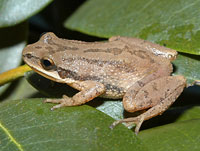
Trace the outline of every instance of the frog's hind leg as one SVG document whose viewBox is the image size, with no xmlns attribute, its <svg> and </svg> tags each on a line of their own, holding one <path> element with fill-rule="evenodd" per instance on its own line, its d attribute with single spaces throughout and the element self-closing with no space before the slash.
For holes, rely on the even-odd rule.
<svg viewBox="0 0 200 151">
<path fill-rule="evenodd" d="M 112 128 L 118 124 L 124 122 L 129 124 L 132 123 L 136 124 L 135 133 L 138 133 L 143 121 L 147 120 L 153 117 L 161 114 L 170 107 L 170 106 L 182 92 L 186 84 L 186 79 L 182 76 L 166 76 L 168 77 L 163 77 L 152 81 L 148 83 L 141 88 L 135 96 L 135 97 L 130 99 L 130 98 L 131 97 L 126 95 L 130 95 L 131 91 L 133 92 L 132 88 L 129 89 L 127 93 L 124 97 L 123 101 L 125 109 L 130 112 L 134 112 L 139 110 L 148 109 L 147 111 L 136 117 L 133 117 L 116 121 L 111 125 L 111 129 Z M 126 102 L 130 103 L 132 108 L 126 108 L 127 106 Z"/>
<path fill-rule="evenodd" d="M 105 88 L 104 85 L 98 82 L 90 81 L 84 81 L 77 84 L 73 84 L 73 88 L 74 87 L 80 90 L 80 92 L 79 92 L 72 97 L 71 98 L 67 96 L 64 95 L 63 98 L 59 99 L 47 99 L 43 102 L 48 103 L 55 103 L 59 104 L 54 106 L 50 109 L 52 110 L 66 106 L 77 106 L 85 103 L 91 100 L 105 92 Z"/>
</svg>

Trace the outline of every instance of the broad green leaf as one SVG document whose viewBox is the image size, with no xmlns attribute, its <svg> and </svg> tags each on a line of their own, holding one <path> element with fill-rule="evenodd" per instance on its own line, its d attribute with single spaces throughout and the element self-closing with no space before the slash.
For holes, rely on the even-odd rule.
<svg viewBox="0 0 200 151">
<path fill-rule="evenodd" d="M 16 0 L 1 0 L 0 3 L 0 27 L 4 27 L 11 26 L 15 25 L 25 20 L 38 12 L 51 2 L 53 1 L 51 0 Z"/>
<path fill-rule="evenodd" d="M 189 93 L 187 89 L 187 91 L 183 91 L 185 92 L 177 99 L 175 103 L 160 116 L 157 116 L 151 119 L 144 122 L 142 126 L 141 130 L 152 130 L 149 128 L 151 128 L 168 124 L 172 124 L 173 123 L 197 119 L 200 117 L 200 109 L 198 103 L 199 105 L 199 100 L 200 94 L 197 95 L 193 93 L 190 95 L 186 94 Z M 196 89 L 199 90 L 200 90 L 200 89 Z M 196 88 L 198 88 L 197 86 Z"/>
<path fill-rule="evenodd" d="M 200 133 L 199 129 L 200 119 L 195 119 L 197 120 L 190 120 L 182 122 L 179 122 L 158 127 L 146 130 L 143 131 L 139 133 L 139 137 L 150 151 L 164 151 L 168 150 L 173 151 L 186 151 L 190 150 L 195 151 L 199 151 L 200 149 L 200 140 L 199 142 L 200 137 Z"/>
<path fill-rule="evenodd" d="M 187 79 L 188 84 L 190 84 L 194 82 L 196 80 L 200 80 L 200 69 L 199 71 L 200 63 L 200 56 L 195 55 L 183 54 L 179 54 L 177 59 L 173 62 L 175 66 L 174 65 L 175 69 L 173 70 L 175 70 L 174 74 L 180 75 L 184 75 Z"/>
<path fill-rule="evenodd" d="M 168 1 L 160 0 L 88 0 L 85 4 L 80 7 L 70 18 L 65 21 L 65 27 L 85 33 L 101 37 L 110 37 L 116 35 L 138 37 L 149 40 L 174 49 L 183 52 L 200 55 L 200 32 L 199 25 L 200 27 L 199 12 L 200 0 L 166 0 Z"/>
<path fill-rule="evenodd" d="M 46 104 L 42 103 L 42 99 L 31 99 L 25 100 L 8 101 L 1 103 L 0 108 L 0 129 L 1 133 L 0 138 L 1 141 L 0 146 L 1 149 L 6 151 L 15 150 L 25 151 L 38 150 L 47 151 L 56 150 L 77 150 L 81 151 L 90 150 L 112 150 L 120 150 L 142 151 L 146 150 L 139 139 L 135 136 L 133 132 L 121 125 L 118 126 L 112 130 L 107 127 L 114 121 L 110 117 L 95 109 L 86 105 L 77 107 L 72 107 L 62 108 L 54 111 L 50 111 L 51 104 Z"/>
<path fill-rule="evenodd" d="M 3 28 L 0 29 L 0 69 L 0 73 L 4 72 L 10 69 L 17 67 L 21 62 L 21 53 L 26 44 L 27 36 L 27 32 L 28 26 L 26 22 L 23 23 L 13 27 Z M 0 88 L 0 93 L 2 93 L 5 89 L 8 86 L 4 86 Z"/>
<path fill-rule="evenodd" d="M 176 122 L 183 121 L 185 121 L 193 119 L 198 119 L 200 116 L 200 106 L 188 106 L 184 108 L 188 108 L 186 109 L 185 110 L 181 115 L 181 116 L 178 117 L 178 119 L 176 119 Z M 178 107 L 177 110 L 179 110 Z"/>
</svg>

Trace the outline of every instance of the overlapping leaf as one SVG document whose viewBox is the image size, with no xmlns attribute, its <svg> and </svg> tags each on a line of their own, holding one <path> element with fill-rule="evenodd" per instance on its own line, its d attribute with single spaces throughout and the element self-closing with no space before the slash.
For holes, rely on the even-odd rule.
<svg viewBox="0 0 200 151">
<path fill-rule="evenodd" d="M 13 27 L 3 28 L 0 29 L 0 69 L 0 73 L 4 72 L 8 70 L 16 67 L 20 65 L 21 61 L 21 53 L 26 44 L 27 36 L 27 29 L 28 25 L 25 21 L 25 23 L 23 23 Z M 3 92 L 7 86 L 5 86 L 0 88 L 0 92 Z"/>
<path fill-rule="evenodd" d="M 52 1 L 53 0 L 41 0 L 43 1 L 37 0 L 33 0 L 35 1 L 29 0 L 1 0 L 0 3 L 0 27 L 4 27 L 11 26 L 15 25 L 27 19 L 31 16 L 37 13 L 38 12 Z"/>
<path fill-rule="evenodd" d="M 65 26 L 71 29 L 80 31 L 89 34 L 101 37 L 109 37 L 115 35 L 138 37 L 152 41 L 166 46 L 177 50 L 183 52 L 194 54 L 200 54 L 200 32 L 199 25 L 200 27 L 199 12 L 200 0 L 169 0 L 167 1 L 153 0 L 89 0 L 75 13 L 65 22 Z"/>
</svg>

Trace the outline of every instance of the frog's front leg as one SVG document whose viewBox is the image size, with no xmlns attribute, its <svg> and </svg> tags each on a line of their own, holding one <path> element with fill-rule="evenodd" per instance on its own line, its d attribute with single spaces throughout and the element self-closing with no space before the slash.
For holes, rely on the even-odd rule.
<svg viewBox="0 0 200 151">
<path fill-rule="evenodd" d="M 64 95 L 63 98 L 59 99 L 47 99 L 43 102 L 50 103 L 59 103 L 59 104 L 52 107 L 51 110 L 53 110 L 61 107 L 68 106 L 77 106 L 85 103 L 91 100 L 105 92 L 105 88 L 104 85 L 98 82 L 90 81 L 82 81 L 84 82 L 77 83 L 73 83 L 72 86 L 77 89 L 81 91 L 79 92 L 72 97 L 71 98 Z"/>
<path fill-rule="evenodd" d="M 147 120 L 153 117 L 161 114 L 166 110 L 168 109 L 170 105 L 171 105 L 182 92 L 184 88 L 186 85 L 186 79 L 182 76 L 167 76 L 152 81 L 148 83 L 138 91 L 134 88 L 132 87 L 128 90 L 123 99 L 124 108 L 128 111 L 130 112 L 134 112 L 140 110 L 148 109 L 147 111 L 142 114 L 138 116 L 120 120 L 115 122 L 111 125 L 111 128 L 118 124 L 123 122 L 128 123 L 128 125 L 135 123 L 136 124 L 135 133 L 138 133 L 141 126 L 144 120 Z M 132 94 L 133 92 L 137 92 L 137 93 L 138 94 Z M 131 96 L 135 96 L 132 99 Z"/>
</svg>

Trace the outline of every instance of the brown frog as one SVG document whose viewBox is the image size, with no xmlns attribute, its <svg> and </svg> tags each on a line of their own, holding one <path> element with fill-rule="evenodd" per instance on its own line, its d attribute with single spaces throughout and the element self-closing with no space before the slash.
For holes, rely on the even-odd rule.
<svg viewBox="0 0 200 151">
<path fill-rule="evenodd" d="M 186 79 L 182 76 L 171 76 L 173 68 L 172 67 L 171 61 L 175 59 L 177 55 L 176 51 L 147 41 L 135 38 L 115 36 L 117 37 L 111 37 L 108 42 L 85 42 L 73 40 L 69 40 L 58 38 L 54 33 L 47 33 L 42 36 L 38 42 L 28 45 L 23 51 L 23 60 L 35 71 L 47 78 L 57 82 L 64 83 L 80 91 L 72 97 L 63 96 L 61 99 L 46 99 L 45 102 L 57 103 L 58 105 L 53 106 L 51 110 L 66 106 L 75 106 L 83 104 L 97 97 L 102 97 L 116 99 L 123 98 L 123 106 L 126 111 L 131 112 L 148 109 L 148 110 L 138 116 L 124 119 L 115 122 L 110 126 L 113 127 L 119 123 L 136 124 L 135 132 L 138 133 L 142 123 L 144 121 L 161 114 L 172 104 L 181 93 L 186 85 Z"/>
</svg>

